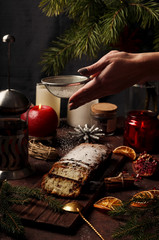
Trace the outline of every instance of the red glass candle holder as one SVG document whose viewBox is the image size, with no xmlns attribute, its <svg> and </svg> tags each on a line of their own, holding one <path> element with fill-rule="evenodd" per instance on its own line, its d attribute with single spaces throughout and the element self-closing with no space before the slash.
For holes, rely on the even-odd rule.
<svg viewBox="0 0 159 240">
<path fill-rule="evenodd" d="M 130 146 L 131 147 L 137 152 L 141 152 L 145 151 L 150 152 L 157 150 L 156 145 L 158 141 L 159 137 L 159 121 L 157 118 L 157 114 L 154 112 L 147 110 L 135 110 L 137 111 L 133 111 L 129 112 L 127 118 L 125 122 L 124 135 L 124 145 Z"/>
</svg>

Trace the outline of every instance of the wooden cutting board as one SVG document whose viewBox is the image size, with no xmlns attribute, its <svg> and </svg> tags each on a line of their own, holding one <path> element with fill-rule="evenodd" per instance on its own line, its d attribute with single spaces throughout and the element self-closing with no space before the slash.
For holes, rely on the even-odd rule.
<svg viewBox="0 0 159 240">
<path fill-rule="evenodd" d="M 79 220 L 81 220 L 80 214 L 64 212 L 64 214 L 56 213 L 49 209 L 45 203 L 38 201 L 34 200 L 27 206 L 19 206 L 15 208 L 15 209 L 25 224 L 37 225 L 37 227 L 46 228 L 47 227 L 52 229 L 54 228 L 57 230 L 62 228 L 67 231 L 75 229 L 75 226 L 79 224 Z M 104 177 L 113 176 L 117 175 L 117 171 L 121 172 L 120 171 L 120 167 L 124 162 L 124 158 L 112 155 L 110 158 L 108 158 L 102 171 L 99 171 L 95 179 L 92 180 L 95 182 L 89 182 L 85 187 L 82 192 L 79 198 L 75 200 L 80 202 L 83 206 L 82 214 L 86 214 L 87 210 L 91 207 L 96 200 L 100 198 L 104 185 L 103 181 Z M 35 169 L 36 175 L 31 176 L 25 179 L 11 181 L 11 183 L 15 185 L 19 185 L 31 187 L 40 187 L 42 177 L 44 173 L 48 172 L 52 165 L 53 164 L 48 162 L 32 159 L 30 157 L 29 161 L 32 168 Z M 73 138 L 71 138 L 69 133 L 70 129 L 68 126 L 63 123 L 65 125 L 57 129 L 56 144 L 54 141 L 53 145 L 56 145 L 61 157 L 69 151 L 76 146 L 77 142 L 75 142 Z M 110 148 L 114 149 L 113 148 L 120 145 L 122 141 L 122 138 L 118 136 L 111 136 L 106 138 L 106 142 L 104 139 L 101 143 L 108 144 Z M 61 199 L 57 199 L 64 204 L 68 202 L 73 199 Z"/>
<path fill-rule="evenodd" d="M 79 214 L 66 212 L 62 213 L 56 213 L 49 209 L 45 203 L 36 200 L 32 200 L 31 204 L 24 206 L 16 206 L 14 209 L 18 214 L 25 224 L 37 225 L 39 227 L 45 228 L 47 227 L 52 229 L 55 228 L 57 230 L 62 228 L 69 231 L 74 228 L 79 222 L 80 218 Z M 124 161 L 124 157 L 118 157 L 113 155 L 108 159 L 103 172 L 98 173 L 98 176 L 86 185 L 78 199 L 72 199 L 80 202 L 84 206 L 82 211 L 84 215 L 88 209 L 93 205 L 93 203 L 101 197 L 102 190 L 104 186 L 104 177 L 113 176 L 117 175 L 117 171 L 120 171 L 120 167 Z M 40 187 L 42 175 L 37 175 L 21 180 L 15 180 L 10 181 L 11 184 L 16 185 L 20 185 L 32 187 Z M 64 204 L 73 200 L 71 199 L 67 199 L 57 198 Z"/>
</svg>

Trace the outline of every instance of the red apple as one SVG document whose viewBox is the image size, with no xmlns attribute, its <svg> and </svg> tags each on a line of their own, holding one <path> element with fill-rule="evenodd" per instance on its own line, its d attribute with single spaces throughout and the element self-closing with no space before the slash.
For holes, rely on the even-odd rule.
<svg viewBox="0 0 159 240">
<path fill-rule="evenodd" d="M 26 112 L 21 115 L 21 119 L 26 120 L 28 115 L 28 126 L 29 134 L 30 136 L 41 137 L 45 137 L 53 135 L 57 128 L 58 124 L 58 119 L 57 115 L 55 111 L 52 107 L 43 105 L 38 105 L 40 106 L 36 106 L 32 107 L 28 110 L 28 114 Z"/>
</svg>

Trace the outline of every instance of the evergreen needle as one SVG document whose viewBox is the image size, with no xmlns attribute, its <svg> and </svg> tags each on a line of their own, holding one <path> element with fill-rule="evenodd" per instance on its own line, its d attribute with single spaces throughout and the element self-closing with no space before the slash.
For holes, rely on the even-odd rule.
<svg viewBox="0 0 159 240">
<path fill-rule="evenodd" d="M 46 16 L 52 17 L 56 17 L 57 15 L 64 14 L 71 19 L 70 28 L 65 31 L 57 41 L 52 42 L 52 46 L 43 53 L 41 62 L 42 70 L 48 75 L 55 75 L 59 74 L 71 59 L 80 58 L 84 55 L 95 59 L 102 50 L 106 52 L 116 45 L 116 49 L 123 50 L 118 45 L 126 27 L 128 27 L 132 33 L 136 28 L 146 32 L 151 29 L 153 43 L 151 51 L 159 51 L 159 32 L 158 28 L 159 20 L 159 2 L 151 0 L 150 1 L 138 0 L 112 0 L 108 1 L 100 0 L 79 0 L 81 1 L 73 0 L 41 0 L 39 6 L 39 7 Z M 143 49 L 139 49 L 140 52 L 145 51 L 145 47 L 150 48 L 142 43 Z"/>
<path fill-rule="evenodd" d="M 153 200 L 151 199 L 149 204 L 145 207 L 132 207 L 131 205 L 132 201 L 123 205 L 122 210 L 118 208 L 110 213 L 111 216 L 122 216 L 123 218 L 122 224 L 115 230 L 112 236 L 113 238 L 118 239 L 125 239 L 125 237 L 132 237 L 132 239 L 137 240 L 158 240 L 159 238 L 159 198 L 154 198 Z M 148 198 L 143 198 L 142 200 L 143 202 L 147 201 L 148 203 Z M 136 202 L 136 199 L 132 200 Z"/>
<path fill-rule="evenodd" d="M 56 212 L 63 212 L 62 208 L 62 204 L 55 198 L 46 195 L 41 189 L 37 188 L 32 188 L 21 186 L 14 186 L 10 185 L 6 180 L 2 182 L 1 181 L 0 192 L 0 229 L 5 232 L 9 235 L 11 235 L 18 239 L 20 239 L 25 236 L 24 235 L 24 228 L 19 217 L 14 211 L 12 207 L 14 206 L 12 205 L 22 205 L 30 203 L 33 199 L 39 200 L 46 203 L 49 208 Z"/>
</svg>

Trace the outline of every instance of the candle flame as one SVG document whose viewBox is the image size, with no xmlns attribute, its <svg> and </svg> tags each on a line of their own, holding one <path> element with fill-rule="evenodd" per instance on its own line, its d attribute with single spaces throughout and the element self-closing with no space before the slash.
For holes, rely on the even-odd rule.
<svg viewBox="0 0 159 240">
<path fill-rule="evenodd" d="M 41 108 L 41 104 L 39 104 L 39 111 Z"/>
<path fill-rule="evenodd" d="M 144 121 L 142 121 L 141 124 L 141 128 L 144 128 Z"/>
</svg>

